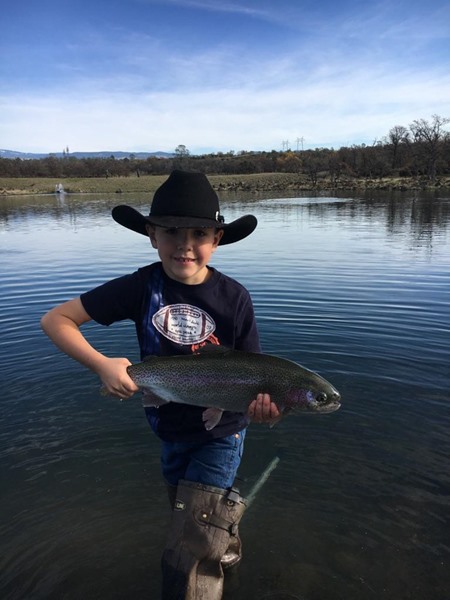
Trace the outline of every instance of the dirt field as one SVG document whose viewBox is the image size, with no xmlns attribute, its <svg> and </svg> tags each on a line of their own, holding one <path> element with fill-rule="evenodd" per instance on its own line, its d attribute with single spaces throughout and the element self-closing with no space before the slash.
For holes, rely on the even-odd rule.
<svg viewBox="0 0 450 600">
<path fill-rule="evenodd" d="M 342 178 L 333 183 L 326 177 L 319 177 L 317 184 L 313 185 L 307 176 L 293 173 L 264 173 L 260 174 L 230 175 L 207 175 L 216 191 L 295 191 L 370 189 L 399 190 L 421 189 L 450 188 L 450 177 L 442 178 L 432 185 L 429 181 L 411 178 L 369 179 L 360 179 Z M 127 193 L 146 192 L 153 193 L 168 176 L 156 176 L 95 178 L 65 179 L 39 178 L 0 178 L 0 195 L 48 194 L 54 192 L 57 184 L 62 183 L 66 193 Z"/>
</svg>

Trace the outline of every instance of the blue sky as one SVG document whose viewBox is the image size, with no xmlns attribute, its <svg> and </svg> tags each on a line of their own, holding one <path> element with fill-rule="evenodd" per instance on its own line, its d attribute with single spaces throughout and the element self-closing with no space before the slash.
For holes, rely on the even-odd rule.
<svg viewBox="0 0 450 600">
<path fill-rule="evenodd" d="M 0 148 L 33 152 L 59 152 L 68 145 L 70 151 L 171 151 L 182 143 L 193 153 L 281 149 L 288 139 L 291 149 L 370 144 L 386 135 L 395 124 L 407 126 L 417 118 L 431 119 L 432 114 L 450 118 L 450 3 L 446 0 L 148 0 L 19 0 L 2 3 L 0 50 Z"/>
</svg>

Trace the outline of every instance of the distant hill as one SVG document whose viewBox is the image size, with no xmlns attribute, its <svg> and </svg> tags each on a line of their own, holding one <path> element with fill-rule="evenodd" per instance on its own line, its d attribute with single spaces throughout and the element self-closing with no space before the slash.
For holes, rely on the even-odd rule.
<svg viewBox="0 0 450 600">
<path fill-rule="evenodd" d="M 160 151 L 156 152 L 134 152 L 112 151 L 86 152 L 78 152 L 66 153 L 62 152 L 48 153 L 33 153 L 21 152 L 12 150 L 0 149 L 0 158 L 14 159 L 18 158 L 23 160 L 48 158 L 49 156 L 53 156 L 57 158 L 75 158 L 79 159 L 86 158 L 109 158 L 112 156 L 116 159 L 123 159 L 133 157 L 137 159 L 145 159 L 150 157 L 163 158 L 170 158 L 174 156 L 174 154 Z"/>
</svg>

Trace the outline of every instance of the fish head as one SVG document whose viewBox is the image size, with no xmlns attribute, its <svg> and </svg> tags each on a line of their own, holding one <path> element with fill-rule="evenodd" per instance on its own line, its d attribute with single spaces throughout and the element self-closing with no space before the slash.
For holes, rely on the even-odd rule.
<svg viewBox="0 0 450 600">
<path fill-rule="evenodd" d="M 285 402 L 286 409 L 295 413 L 305 412 L 318 413 L 329 413 L 338 410 L 341 405 L 340 399 L 341 399 L 340 393 L 328 382 L 318 375 L 314 374 L 309 381 L 301 380 L 298 384 L 293 386 L 286 395 Z"/>
</svg>

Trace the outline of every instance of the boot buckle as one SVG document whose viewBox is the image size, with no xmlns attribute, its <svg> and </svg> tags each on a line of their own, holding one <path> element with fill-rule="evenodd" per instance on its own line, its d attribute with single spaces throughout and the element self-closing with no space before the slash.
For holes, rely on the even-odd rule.
<svg viewBox="0 0 450 600">
<path fill-rule="evenodd" d="M 239 492 L 238 488 L 231 487 L 227 495 L 227 504 L 230 505 L 230 506 L 243 501 L 243 499 Z"/>
</svg>

